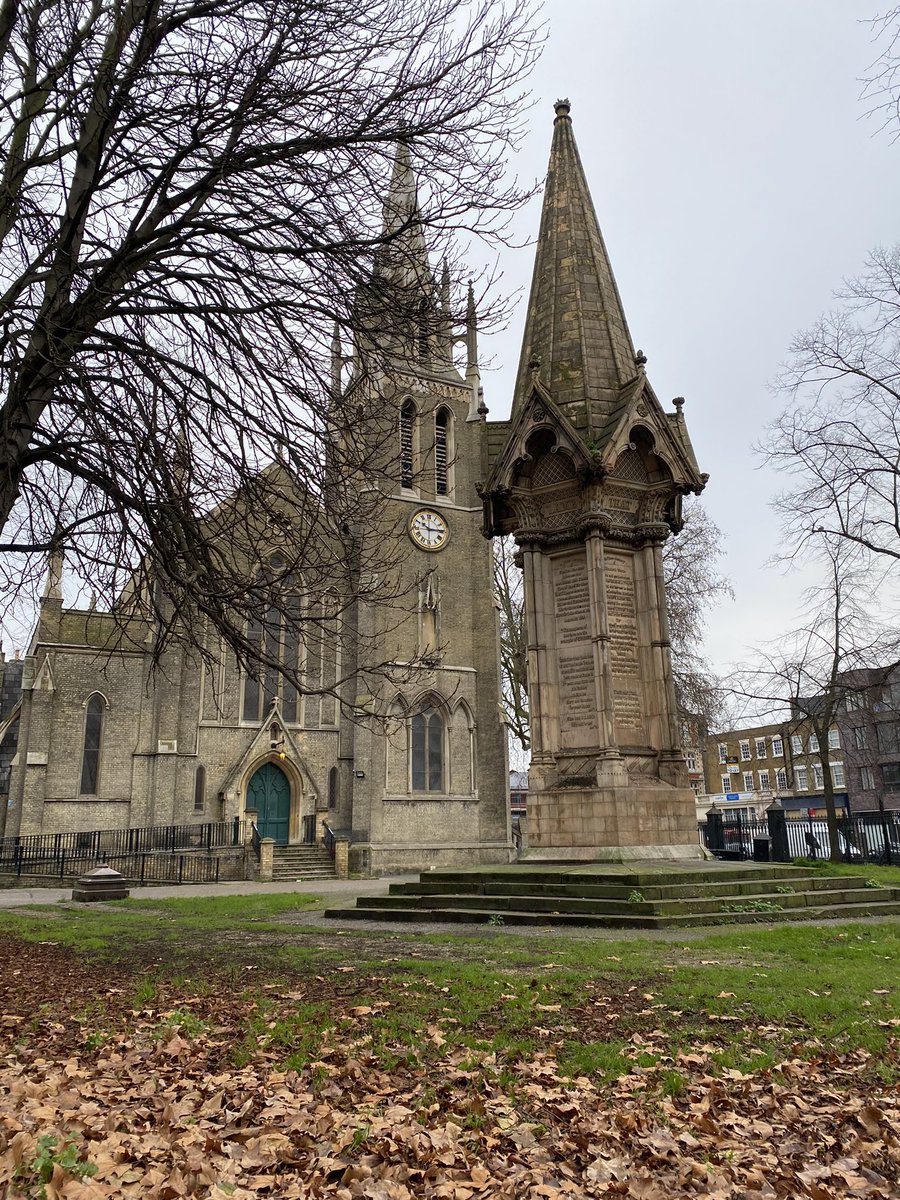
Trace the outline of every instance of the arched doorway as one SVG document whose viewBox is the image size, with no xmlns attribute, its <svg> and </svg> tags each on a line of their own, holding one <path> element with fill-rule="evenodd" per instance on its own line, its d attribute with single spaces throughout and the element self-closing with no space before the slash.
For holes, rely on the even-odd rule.
<svg viewBox="0 0 900 1200">
<path fill-rule="evenodd" d="M 271 837 L 280 845 L 288 845 L 289 837 L 291 786 L 285 773 L 274 763 L 266 763 L 253 774 L 248 784 L 246 807 L 257 810 L 257 826 L 260 837 Z"/>
</svg>

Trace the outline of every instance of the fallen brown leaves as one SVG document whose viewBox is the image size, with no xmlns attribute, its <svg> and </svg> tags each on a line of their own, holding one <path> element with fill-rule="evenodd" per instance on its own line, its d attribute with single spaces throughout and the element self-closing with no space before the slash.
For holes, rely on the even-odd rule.
<svg viewBox="0 0 900 1200">
<path fill-rule="evenodd" d="M 374 1055 L 368 1030 L 379 1000 L 360 1004 L 343 974 L 344 998 L 331 991 L 341 1033 L 324 1031 L 318 1060 L 300 1072 L 279 1069 L 285 1051 L 260 1048 L 241 1069 L 229 1065 L 254 1005 L 248 998 L 166 992 L 165 1009 L 127 1010 L 115 986 L 108 997 L 118 1017 L 104 1044 L 86 1049 L 84 1025 L 62 999 L 43 1014 L 0 1018 L 0 1193 L 12 1200 L 41 1194 L 32 1169 L 41 1135 L 71 1143 L 97 1173 L 83 1179 L 57 1166 L 45 1188 L 48 1200 L 103 1200 L 114 1197 L 160 1200 L 276 1197 L 392 1200 L 419 1197 L 478 1200 L 489 1197 L 631 1197 L 648 1200 L 691 1196 L 836 1199 L 851 1196 L 900 1197 L 900 1092 L 874 1090 L 867 1054 L 790 1057 L 773 1072 L 713 1071 L 712 1045 L 628 1074 L 599 1090 L 589 1078 L 563 1079 L 549 1050 L 512 1065 L 447 1042 L 440 1022 L 422 1029 L 422 1055 L 404 1051 L 388 1071 Z M 330 989 L 319 979 L 296 990 L 268 993 L 276 1014 Z M 678 1071 L 686 1083 L 678 1095 L 667 1099 L 658 1087 L 665 1071 Z M 172 1020 L 175 1012 L 196 1015 L 194 1037 Z"/>
</svg>

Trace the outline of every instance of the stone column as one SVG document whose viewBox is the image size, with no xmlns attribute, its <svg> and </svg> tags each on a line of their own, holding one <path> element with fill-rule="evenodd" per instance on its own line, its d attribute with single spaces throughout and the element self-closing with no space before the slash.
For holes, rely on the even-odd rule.
<svg viewBox="0 0 900 1200">
<path fill-rule="evenodd" d="M 706 825 L 706 835 L 707 849 L 713 852 L 724 849 L 723 819 L 721 811 L 714 803 L 707 812 Z"/>
<path fill-rule="evenodd" d="M 263 838 L 260 843 L 259 878 L 261 882 L 271 882 L 273 878 L 274 862 L 274 854 L 275 840 L 272 838 Z"/>
<path fill-rule="evenodd" d="M 346 880 L 349 876 L 349 839 L 341 837 L 335 839 L 335 853 L 334 862 L 336 875 L 339 880 Z"/>
<path fill-rule="evenodd" d="M 664 697 L 668 715 L 667 727 L 664 731 L 667 735 L 671 749 L 680 751 L 680 740 L 678 726 L 677 701 L 671 662 L 671 641 L 665 591 L 661 543 L 655 542 L 649 549 L 651 553 L 656 594 L 656 610 L 658 614 L 659 632 L 659 641 L 658 645 L 661 670 L 660 684 L 664 691 Z"/>
<path fill-rule="evenodd" d="M 597 687 L 598 724 L 601 752 L 604 757 L 620 757 L 616 749 L 613 704 L 613 685 L 608 608 L 604 583 L 604 548 L 602 536 L 599 530 L 593 529 L 588 536 L 587 545 L 588 576 L 591 600 L 592 620 L 592 637 Z"/>
<path fill-rule="evenodd" d="M 536 763 L 552 762 L 552 750 L 548 727 L 549 711 L 552 702 L 547 640 L 547 613 L 545 597 L 543 554 L 531 547 L 523 547 L 525 607 L 527 615 L 528 694 L 532 737 L 532 761 Z"/>
<path fill-rule="evenodd" d="M 785 811 L 780 801 L 776 799 L 767 807 L 766 812 L 767 823 L 771 842 L 771 861 L 785 862 L 790 861 L 791 856 L 789 849 Z"/>
</svg>

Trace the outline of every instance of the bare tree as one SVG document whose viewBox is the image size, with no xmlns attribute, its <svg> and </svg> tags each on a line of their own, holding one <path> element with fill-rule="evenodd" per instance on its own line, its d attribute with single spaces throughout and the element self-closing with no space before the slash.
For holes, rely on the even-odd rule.
<svg viewBox="0 0 900 1200">
<path fill-rule="evenodd" d="M 43 571 L 46 550 L 66 549 L 69 568 L 100 607 L 153 618 L 158 654 L 174 636 L 199 645 L 215 634 L 246 664 L 265 652 L 265 638 L 247 638 L 248 623 L 292 591 L 299 577 L 315 590 L 329 581 L 373 604 L 390 598 L 393 563 L 374 562 L 360 531 L 370 524 L 379 489 L 368 486 L 385 467 L 384 430 L 390 427 L 390 376 L 407 349 L 393 335 L 422 318 L 422 289 L 434 288 L 425 337 L 450 337 L 465 308 L 451 253 L 442 285 L 422 277 L 410 246 L 418 238 L 445 246 L 461 227 L 493 238 L 524 192 L 503 182 L 503 156 L 516 135 L 520 85 L 537 52 L 525 0 L 372 0 L 366 5 L 340 0 L 6 0 L 0 7 L 0 288 L 0 513 L 4 526 L 0 581 L 11 596 Z M 421 189 L 414 206 L 382 209 L 400 143 L 419 165 Z M 345 350 L 355 359 L 349 388 L 339 366 Z M 279 551 L 276 586 L 260 567 Z"/>
<path fill-rule="evenodd" d="M 863 275 L 847 283 L 837 296 L 842 306 L 824 315 L 815 326 L 795 339 L 779 383 L 790 398 L 790 405 L 769 431 L 763 450 L 769 461 L 788 476 L 792 485 L 777 498 L 791 549 L 798 553 L 821 535 L 840 538 L 863 551 L 894 560 L 900 559 L 900 245 L 889 250 L 878 249 L 870 257 Z"/>
<path fill-rule="evenodd" d="M 680 711 L 700 717 L 707 726 L 714 726 L 721 719 L 723 699 L 720 682 L 702 650 L 707 617 L 711 607 L 734 595 L 729 580 L 718 572 L 717 565 L 722 554 L 721 533 L 697 497 L 685 497 L 683 511 L 684 527 L 678 534 L 667 539 L 663 548 L 663 564 L 676 694 Z"/>
<path fill-rule="evenodd" d="M 721 533 L 697 498 L 685 497 L 683 512 L 684 526 L 680 533 L 667 539 L 662 550 L 676 692 L 681 711 L 700 717 L 706 725 L 715 724 L 721 712 L 722 690 L 702 650 L 706 618 L 710 607 L 732 594 L 730 582 L 717 572 L 717 561 L 721 554 Z M 521 573 L 515 565 L 515 544 L 513 538 L 494 539 L 494 591 L 500 615 L 503 706 L 510 734 L 526 752 L 530 747 L 528 717 L 527 676 L 527 644 Z"/>
<path fill-rule="evenodd" d="M 524 594 L 521 571 L 515 562 L 515 540 L 510 536 L 493 540 L 493 577 L 495 602 L 499 610 L 501 670 L 501 702 L 510 737 L 525 753 L 530 750 L 530 734 L 527 683 L 527 641 L 525 619 Z"/>
<path fill-rule="evenodd" d="M 879 45 L 880 51 L 863 83 L 862 99 L 869 106 L 866 114 L 881 122 L 881 129 L 889 131 L 893 141 L 900 135 L 900 7 L 896 6 L 869 20 L 875 42 Z"/>
<path fill-rule="evenodd" d="M 744 702 L 744 717 L 758 724 L 779 718 L 787 710 L 785 736 L 801 728 L 814 734 L 817 746 L 816 756 L 821 772 L 832 862 L 842 858 L 834 797 L 831 732 L 836 726 L 837 717 L 860 686 L 859 677 L 868 678 L 868 672 L 896 656 L 896 634 L 873 619 L 873 578 L 867 564 L 861 564 L 854 550 L 840 539 L 819 539 L 815 547 L 823 566 L 823 582 L 807 591 L 804 614 L 797 626 L 780 637 L 776 646 L 758 650 L 752 664 L 732 672 L 734 694 Z"/>
</svg>

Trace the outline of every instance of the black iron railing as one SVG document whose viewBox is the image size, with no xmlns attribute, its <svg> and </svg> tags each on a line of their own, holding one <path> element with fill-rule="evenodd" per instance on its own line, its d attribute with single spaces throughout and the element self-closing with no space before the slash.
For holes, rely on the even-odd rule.
<svg viewBox="0 0 900 1200">
<path fill-rule="evenodd" d="M 335 858 L 335 842 L 336 840 L 334 832 L 327 822 L 323 822 L 323 842 L 332 860 Z"/>
<path fill-rule="evenodd" d="M 101 830 L 40 835 L 29 835 L 0 839 L 0 872 L 49 874 L 72 873 L 78 862 L 93 865 L 101 861 L 138 859 L 144 856 L 174 855 L 179 851 L 208 851 L 243 846 L 243 825 L 238 817 L 228 821 L 142 827 L 120 830 Z"/>
<path fill-rule="evenodd" d="M 900 813 L 885 813 L 883 819 L 865 819 L 857 816 L 839 817 L 838 822 L 838 837 L 841 856 L 844 861 L 888 865 L 900 865 Z M 754 857 L 755 843 L 772 839 L 768 820 L 750 821 L 738 814 L 727 814 L 723 815 L 719 845 L 712 844 L 709 823 L 699 824 L 699 841 L 718 857 L 736 859 L 750 859 Z M 824 818 L 785 818 L 785 825 L 788 859 L 800 857 L 828 859 L 830 855 L 828 828 Z"/>
</svg>

